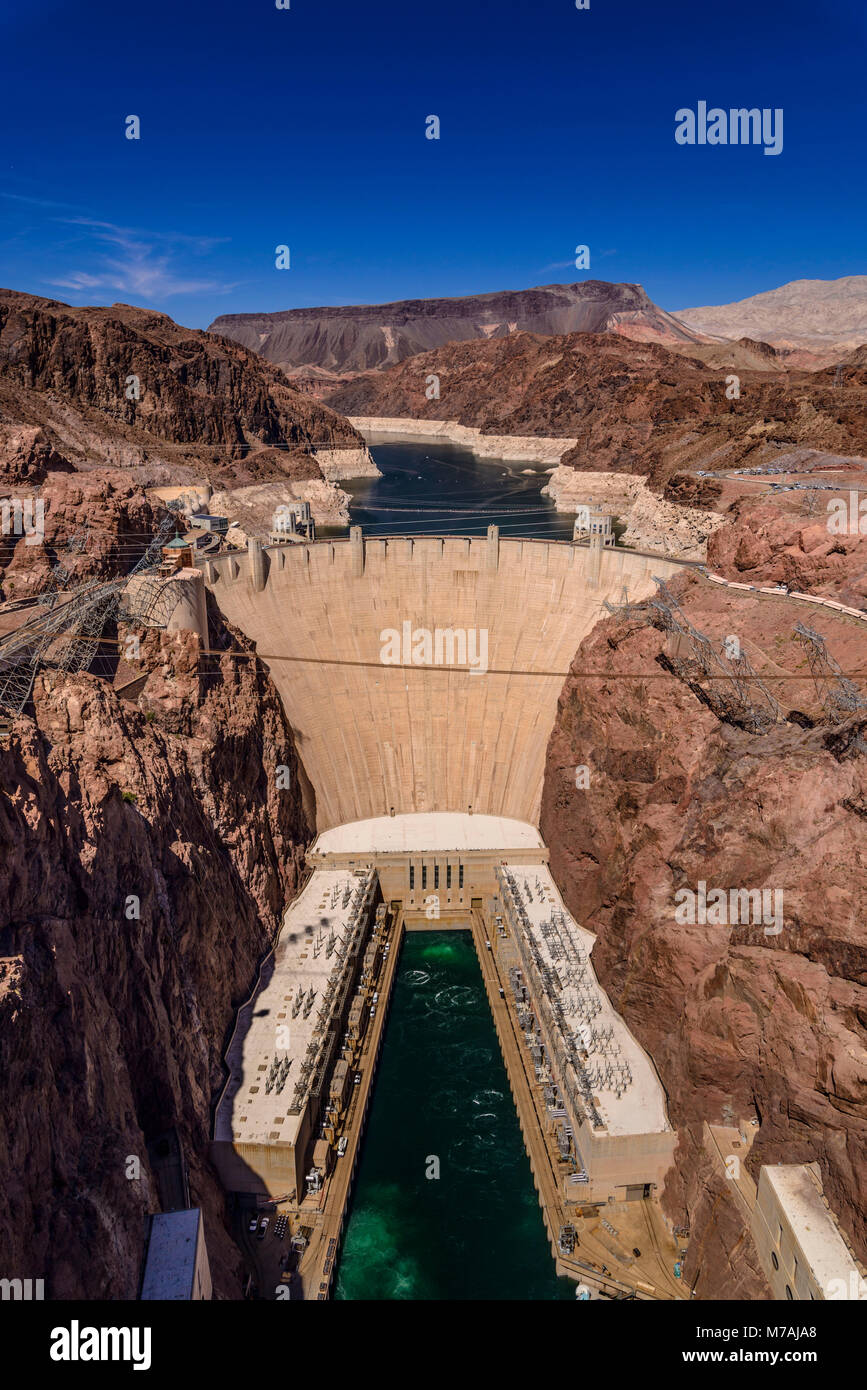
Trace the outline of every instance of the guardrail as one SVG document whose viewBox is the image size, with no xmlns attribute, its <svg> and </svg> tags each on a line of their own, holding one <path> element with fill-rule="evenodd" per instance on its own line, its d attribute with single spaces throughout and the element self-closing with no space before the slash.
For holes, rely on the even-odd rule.
<svg viewBox="0 0 867 1390">
<path fill-rule="evenodd" d="M 729 580 L 703 569 L 699 571 L 705 579 L 713 583 L 737 590 L 758 593 L 766 595 L 791 598 L 825 607 L 859 619 L 867 622 L 867 612 L 847 606 L 832 599 L 791 590 L 783 586 L 760 586 Z"/>
</svg>

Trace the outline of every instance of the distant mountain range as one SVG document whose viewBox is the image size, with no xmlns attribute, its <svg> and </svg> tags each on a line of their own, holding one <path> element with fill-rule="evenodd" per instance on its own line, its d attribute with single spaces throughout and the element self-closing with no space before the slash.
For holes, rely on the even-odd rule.
<svg viewBox="0 0 867 1390">
<path fill-rule="evenodd" d="M 733 339 L 747 337 L 767 342 L 779 348 L 804 349 L 821 352 L 849 351 L 867 342 L 867 276 L 849 276 L 834 280 L 799 280 L 731 304 L 684 309 L 673 315 L 682 325 L 700 334 Z"/>
<path fill-rule="evenodd" d="M 755 364 L 739 368 L 740 395 L 727 397 L 725 368 L 707 364 L 685 349 L 674 351 L 663 344 L 630 341 L 614 333 L 563 335 L 516 334 L 499 340 L 452 343 L 386 368 L 346 377 L 325 393 L 324 402 L 356 423 L 361 418 L 405 418 L 454 421 L 493 435 L 565 436 L 579 441 L 561 460 L 579 469 L 610 470 L 647 476 L 654 485 L 664 487 L 675 473 L 694 468 L 728 469 L 768 462 L 784 451 L 814 449 L 843 455 L 867 453 L 867 362 L 847 364 L 838 387 L 836 369 L 783 371 L 776 363 L 774 350 L 758 344 L 729 344 L 732 351 Z M 430 400 L 425 389 L 432 373 L 437 378 L 440 396 Z"/>
<path fill-rule="evenodd" d="M 704 334 L 687 326 L 655 304 L 640 285 L 588 281 L 454 298 L 415 299 L 387 304 L 293 309 L 281 312 L 220 315 L 208 330 L 237 341 L 293 375 L 332 376 L 387 367 L 416 354 L 456 342 L 507 337 L 518 330 L 551 336 L 576 332 L 615 333 L 639 340 L 686 345 L 707 342 Z"/>
</svg>

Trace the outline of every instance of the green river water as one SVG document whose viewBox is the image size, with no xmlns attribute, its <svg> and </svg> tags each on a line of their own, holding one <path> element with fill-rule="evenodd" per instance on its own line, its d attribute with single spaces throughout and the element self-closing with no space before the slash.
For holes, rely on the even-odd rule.
<svg viewBox="0 0 867 1390">
<path fill-rule="evenodd" d="M 470 931 L 410 932 L 404 940 L 337 1276 L 335 1298 L 349 1300 L 574 1299 L 574 1284 L 556 1275 Z M 426 1177 L 439 1159 L 439 1177 Z"/>
</svg>

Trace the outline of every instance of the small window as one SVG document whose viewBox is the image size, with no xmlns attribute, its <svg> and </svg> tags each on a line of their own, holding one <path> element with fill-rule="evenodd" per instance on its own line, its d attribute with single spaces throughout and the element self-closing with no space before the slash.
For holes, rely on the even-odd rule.
<svg viewBox="0 0 867 1390">
<path fill-rule="evenodd" d="M 779 1270 L 779 1261 L 776 1253 L 772 1250 L 771 1257 L 772 1263 L 775 1270 Z"/>
<path fill-rule="evenodd" d="M 786 1297 L 788 1301 L 793 1301 L 793 1294 L 791 1288 L 786 1284 Z"/>
<path fill-rule="evenodd" d="M 411 864 L 409 868 L 409 887 L 411 892 L 414 888 L 415 884 L 414 882 L 415 878 L 414 865 Z"/>
</svg>

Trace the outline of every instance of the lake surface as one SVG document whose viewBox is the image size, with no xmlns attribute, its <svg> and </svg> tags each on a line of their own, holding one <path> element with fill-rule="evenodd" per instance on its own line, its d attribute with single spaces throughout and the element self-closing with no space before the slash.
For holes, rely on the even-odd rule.
<svg viewBox="0 0 867 1390">
<path fill-rule="evenodd" d="M 484 535 L 489 524 L 498 524 L 503 536 L 572 540 L 573 515 L 557 513 L 551 500 L 540 495 L 550 476 L 544 468 L 530 469 L 530 464 L 478 459 L 470 450 L 451 444 L 371 444 L 370 451 L 384 476 L 372 479 L 347 479 L 340 484 L 351 495 L 351 519 L 370 536 L 402 534 L 445 534 Z M 345 530 L 317 527 L 317 535 L 345 534 Z"/>
<path fill-rule="evenodd" d="M 574 1300 L 574 1283 L 557 1278 L 470 931 L 408 933 L 404 939 L 365 1138 L 338 1269 L 334 1297 L 345 1300 Z"/>
</svg>

